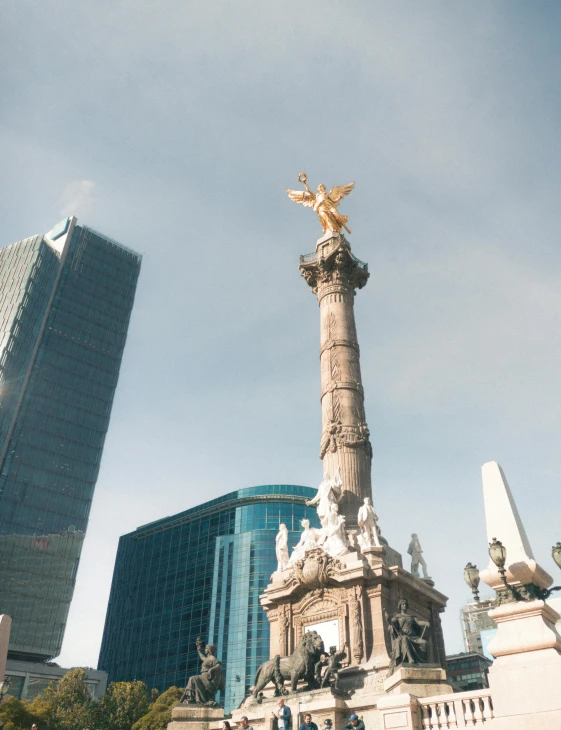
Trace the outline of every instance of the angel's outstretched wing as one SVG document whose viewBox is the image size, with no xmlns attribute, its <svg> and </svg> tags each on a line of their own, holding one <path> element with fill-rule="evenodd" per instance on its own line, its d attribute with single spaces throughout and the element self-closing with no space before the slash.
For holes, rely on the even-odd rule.
<svg viewBox="0 0 561 730">
<path fill-rule="evenodd" d="M 314 193 L 303 191 L 287 190 L 287 193 L 291 200 L 299 204 L 301 204 L 307 207 L 313 207 L 316 197 Z"/>
<path fill-rule="evenodd" d="M 329 194 L 329 196 L 335 204 L 339 203 L 341 199 L 347 195 L 353 190 L 356 183 L 352 182 L 346 185 L 333 187 Z"/>
</svg>

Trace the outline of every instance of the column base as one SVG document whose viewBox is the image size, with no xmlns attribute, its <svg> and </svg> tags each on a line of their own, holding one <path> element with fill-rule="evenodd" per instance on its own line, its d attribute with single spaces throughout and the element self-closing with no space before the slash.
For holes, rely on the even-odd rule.
<svg viewBox="0 0 561 730">
<path fill-rule="evenodd" d="M 453 691 L 451 686 L 446 683 L 446 671 L 440 667 L 423 665 L 413 666 L 412 664 L 400 667 L 384 681 L 384 689 L 387 693 L 392 695 L 401 694 L 409 694 L 418 697 L 424 697 L 442 694 L 447 694 Z"/>
<path fill-rule="evenodd" d="M 167 730 L 208 730 L 210 724 L 224 719 L 224 709 L 220 707 L 208 707 L 203 705 L 179 704 L 172 709 L 172 720 L 167 726 Z"/>
</svg>

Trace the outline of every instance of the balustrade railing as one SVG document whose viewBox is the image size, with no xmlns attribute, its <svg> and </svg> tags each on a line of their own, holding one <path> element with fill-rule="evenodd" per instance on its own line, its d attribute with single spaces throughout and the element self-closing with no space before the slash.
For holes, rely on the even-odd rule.
<svg viewBox="0 0 561 730">
<path fill-rule="evenodd" d="M 300 264 L 313 263 L 317 261 L 321 258 L 321 254 L 318 252 L 314 252 L 308 254 L 300 255 Z M 351 255 L 353 260 L 361 270 L 368 271 L 368 264 L 365 263 L 352 254 Z M 333 247 L 331 246 L 322 251 L 324 259 L 331 251 Z"/>
<path fill-rule="evenodd" d="M 426 698 L 419 698 L 421 727 L 428 730 L 436 730 L 442 728 L 480 727 L 485 723 L 488 727 L 494 718 L 492 701 L 489 689 L 471 692 L 457 693 Z"/>
<path fill-rule="evenodd" d="M 312 263 L 318 260 L 320 256 L 319 257 L 319 253 L 316 252 L 304 255 L 300 255 L 300 262 L 301 264 L 308 263 Z"/>
</svg>

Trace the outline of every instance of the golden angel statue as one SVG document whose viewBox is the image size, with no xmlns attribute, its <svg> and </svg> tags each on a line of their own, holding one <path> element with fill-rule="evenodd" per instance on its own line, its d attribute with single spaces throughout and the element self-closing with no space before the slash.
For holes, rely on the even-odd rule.
<svg viewBox="0 0 561 730">
<path fill-rule="evenodd" d="M 287 190 L 288 196 L 295 202 L 311 208 L 316 212 L 322 225 L 324 233 L 330 231 L 341 232 L 343 227 L 350 235 L 351 231 L 347 226 L 348 217 L 341 214 L 337 209 L 337 207 L 342 198 L 350 193 L 356 184 L 352 182 L 346 185 L 333 187 L 329 193 L 323 184 L 318 185 L 317 193 L 313 193 L 308 186 L 307 181 L 307 175 L 303 172 L 298 174 L 298 179 L 307 189 L 303 191 Z"/>
</svg>

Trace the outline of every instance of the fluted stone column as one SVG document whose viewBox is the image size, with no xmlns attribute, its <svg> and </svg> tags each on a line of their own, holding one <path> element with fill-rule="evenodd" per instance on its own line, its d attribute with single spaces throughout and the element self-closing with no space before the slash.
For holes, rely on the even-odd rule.
<svg viewBox="0 0 561 730">
<path fill-rule="evenodd" d="M 366 285 L 369 275 L 366 265 L 353 256 L 348 242 L 342 234 L 330 232 L 318 241 L 316 252 L 300 258 L 300 272 L 317 296 L 320 309 L 320 339 L 322 431 L 319 456 L 323 461 L 324 475 L 328 473 L 332 476 L 340 468 L 344 492 L 339 508 L 349 525 L 356 524 L 357 512 L 365 497 L 371 497 L 371 464 L 372 452 L 364 407 L 364 394 L 360 370 L 359 351 L 354 314 L 354 299 L 356 291 Z"/>
</svg>

